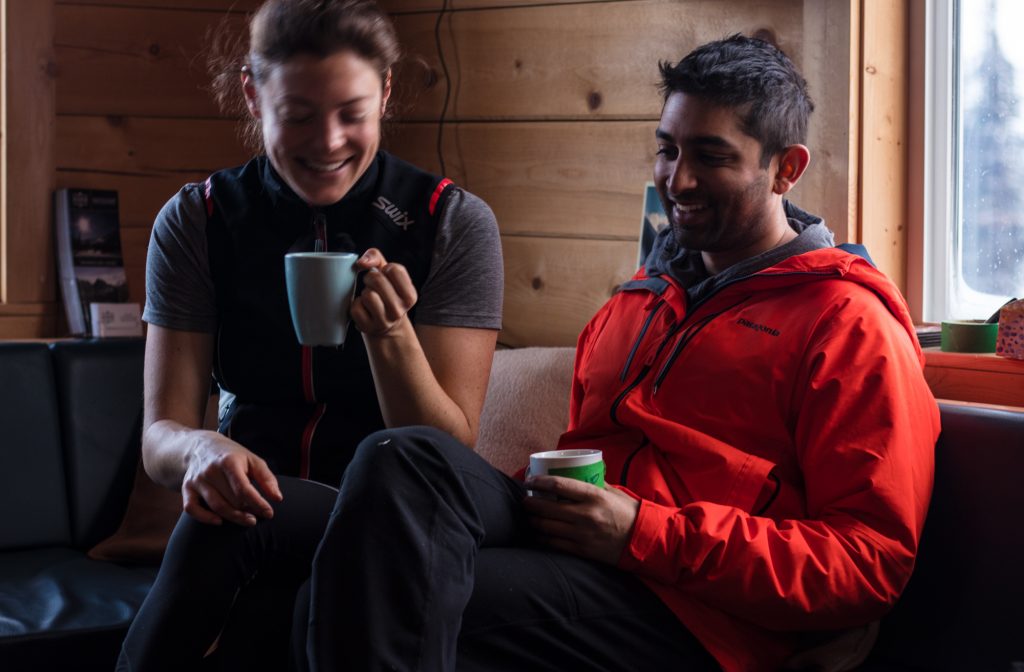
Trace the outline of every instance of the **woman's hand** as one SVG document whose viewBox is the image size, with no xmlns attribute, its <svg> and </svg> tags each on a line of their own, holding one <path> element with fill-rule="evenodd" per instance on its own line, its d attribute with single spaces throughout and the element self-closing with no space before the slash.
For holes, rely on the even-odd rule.
<svg viewBox="0 0 1024 672">
<path fill-rule="evenodd" d="M 254 526 L 259 518 L 272 518 L 273 510 L 267 499 L 277 502 L 283 500 L 276 479 L 263 459 L 223 435 L 210 431 L 196 432 L 196 444 L 188 453 L 186 459 L 187 466 L 181 488 L 184 510 L 202 523 L 221 524 L 224 520 L 245 526 Z"/>
<path fill-rule="evenodd" d="M 404 266 L 394 263 L 389 263 L 378 249 L 370 248 L 356 263 L 356 268 L 361 271 L 366 271 L 363 278 L 364 289 L 352 302 L 350 313 L 357 329 L 367 336 L 374 337 L 383 336 L 392 332 L 404 322 L 408 322 L 407 313 L 416 303 L 418 296 L 415 287 Z"/>
</svg>

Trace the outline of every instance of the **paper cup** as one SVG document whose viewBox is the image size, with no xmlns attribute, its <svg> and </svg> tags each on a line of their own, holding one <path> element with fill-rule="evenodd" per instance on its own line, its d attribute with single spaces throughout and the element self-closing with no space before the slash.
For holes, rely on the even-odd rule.
<svg viewBox="0 0 1024 672">
<path fill-rule="evenodd" d="M 568 449 L 542 452 L 531 454 L 528 475 L 550 475 L 570 478 L 595 485 L 601 488 L 605 488 L 605 467 L 602 451 L 593 449 Z M 529 494 L 536 496 L 547 496 L 531 492 Z"/>
</svg>

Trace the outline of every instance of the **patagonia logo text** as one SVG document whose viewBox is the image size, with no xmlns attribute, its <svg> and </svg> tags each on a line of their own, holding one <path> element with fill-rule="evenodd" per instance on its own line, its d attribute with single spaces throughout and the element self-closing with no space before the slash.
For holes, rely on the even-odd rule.
<svg viewBox="0 0 1024 672">
<path fill-rule="evenodd" d="M 401 210 L 384 196 L 380 196 L 373 204 L 373 206 L 384 211 L 392 220 L 398 226 L 405 230 L 410 226 L 414 224 L 414 220 L 409 217 L 407 213 Z"/>
<path fill-rule="evenodd" d="M 779 331 L 770 327 L 752 322 L 743 318 L 738 318 L 737 323 L 745 327 L 776 337 L 780 335 Z"/>
</svg>

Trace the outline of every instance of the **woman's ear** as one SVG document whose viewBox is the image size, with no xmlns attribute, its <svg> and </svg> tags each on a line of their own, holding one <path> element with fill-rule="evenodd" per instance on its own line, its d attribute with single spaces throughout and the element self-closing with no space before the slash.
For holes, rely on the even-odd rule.
<svg viewBox="0 0 1024 672">
<path fill-rule="evenodd" d="M 389 68 L 385 75 L 383 85 L 381 108 L 381 117 L 384 118 L 387 108 L 387 104 L 392 91 L 392 72 Z"/>
<path fill-rule="evenodd" d="M 787 147 L 778 155 L 773 165 L 774 172 L 773 185 L 773 192 L 779 195 L 785 194 L 794 187 L 808 166 L 810 157 L 808 148 L 803 145 L 795 144 Z"/>
<path fill-rule="evenodd" d="M 242 67 L 240 74 L 242 88 L 247 108 L 250 114 L 257 119 L 261 118 L 258 96 L 255 79 L 248 65 Z"/>
</svg>

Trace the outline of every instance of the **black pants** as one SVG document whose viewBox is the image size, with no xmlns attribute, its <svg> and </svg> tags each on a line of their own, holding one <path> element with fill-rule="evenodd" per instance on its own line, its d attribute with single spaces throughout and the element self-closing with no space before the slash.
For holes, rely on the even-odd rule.
<svg viewBox="0 0 1024 672">
<path fill-rule="evenodd" d="M 660 670 L 715 670 L 719 667 L 661 602 L 634 576 L 605 565 L 535 547 L 521 510 L 523 488 L 446 434 L 430 428 L 417 427 L 376 433 L 361 443 L 336 495 L 323 486 L 293 479 L 280 479 L 285 500 L 275 507 L 275 517 L 252 528 L 204 526 L 184 516 L 173 535 L 156 584 L 143 605 L 125 641 L 118 670 L 193 670 L 221 630 L 240 591 L 261 581 L 273 583 L 279 594 L 292 594 L 296 586 L 305 584 L 294 604 L 293 665 L 302 670 Z M 225 649 L 261 649 L 267 636 L 250 642 L 234 623 L 225 632 Z"/>
</svg>

